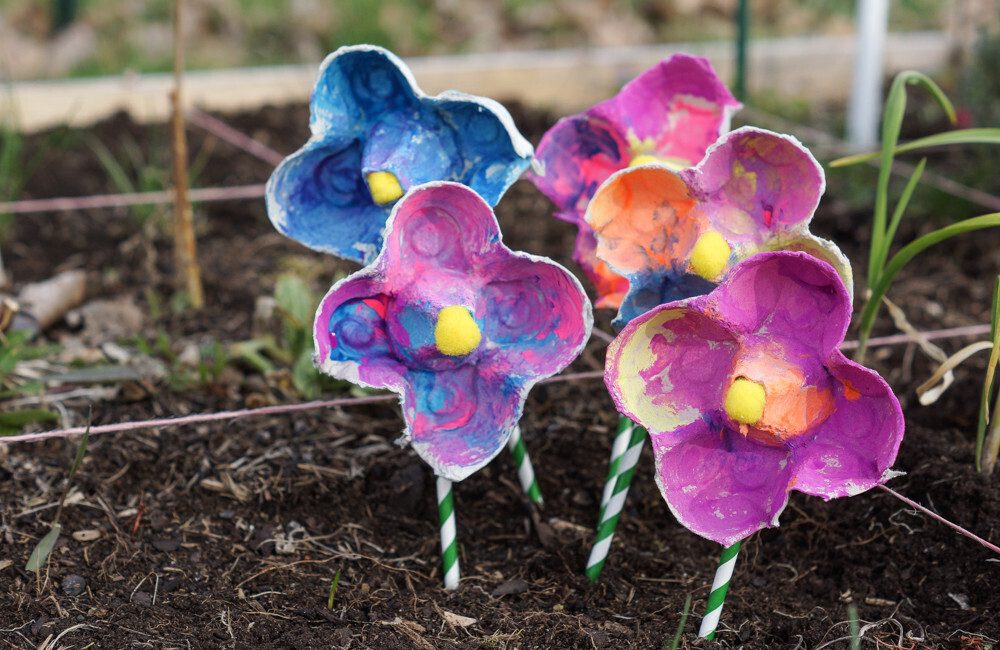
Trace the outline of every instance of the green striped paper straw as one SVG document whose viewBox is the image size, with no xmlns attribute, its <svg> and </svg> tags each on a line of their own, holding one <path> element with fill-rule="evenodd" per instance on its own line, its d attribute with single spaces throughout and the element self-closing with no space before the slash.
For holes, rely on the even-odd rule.
<svg viewBox="0 0 1000 650">
<path fill-rule="evenodd" d="M 585 573 L 592 582 L 596 582 L 604 566 L 614 535 L 615 529 L 625 502 L 629 487 L 631 483 L 648 434 L 641 426 L 635 425 L 631 431 L 628 446 L 619 463 L 619 471 L 612 494 L 602 512 L 597 531 L 596 540 L 589 557 Z"/>
<path fill-rule="evenodd" d="M 613 493 L 617 477 L 620 473 L 621 459 L 627 449 L 634 425 L 628 417 L 620 416 L 616 434 L 613 443 L 606 482 L 602 494 L 598 522 L 598 526 L 603 518 L 605 508 Z"/>
<path fill-rule="evenodd" d="M 439 514 L 443 572 L 445 589 L 452 590 L 457 589 L 459 583 L 460 571 L 458 558 L 456 524 L 454 508 L 452 481 L 438 476 L 436 482 Z"/>
<path fill-rule="evenodd" d="M 710 640 L 714 638 L 735 566 L 741 542 L 737 542 L 722 551 L 706 607 L 706 612 L 700 627 L 699 636 Z"/>
<path fill-rule="evenodd" d="M 543 499 L 536 478 L 532 463 L 522 436 L 519 427 L 515 427 L 508 444 L 513 457 L 520 483 L 531 502 L 539 506 L 543 505 Z"/>
</svg>

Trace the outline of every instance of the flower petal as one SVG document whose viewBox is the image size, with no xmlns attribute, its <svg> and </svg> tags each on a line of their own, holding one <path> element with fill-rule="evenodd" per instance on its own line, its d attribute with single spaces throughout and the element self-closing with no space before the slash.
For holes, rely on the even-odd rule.
<svg viewBox="0 0 1000 650">
<path fill-rule="evenodd" d="M 492 364 L 496 373 L 513 375 L 531 381 L 560 372 L 576 358 L 588 339 L 592 322 L 591 307 L 582 286 L 566 269 L 546 259 L 516 253 L 492 255 L 480 269 L 482 276 L 490 279 L 481 292 L 480 308 L 486 341 L 497 349 L 494 354 L 480 364 Z"/>
<path fill-rule="evenodd" d="M 629 147 L 622 134 L 610 123 L 584 114 L 580 114 L 560 119 L 543 137 L 536 151 L 535 158 L 542 171 L 529 175 L 529 179 L 558 207 L 557 216 L 567 221 L 581 223 L 589 201 L 602 183 L 615 172 L 625 167 L 630 159 Z"/>
<path fill-rule="evenodd" d="M 460 481 L 484 466 L 504 447 L 520 417 L 526 392 L 523 386 L 508 377 L 465 364 L 453 370 L 439 372 L 411 371 L 403 402 L 403 412 L 410 441 L 418 455 L 431 466 L 436 475 L 455 481 Z"/>
<path fill-rule="evenodd" d="M 629 289 L 621 304 L 612 326 L 619 330 L 636 317 L 662 304 L 709 293 L 717 285 L 701 277 L 690 273 L 671 269 L 662 270 L 644 271 L 631 275 L 629 279 Z"/>
<path fill-rule="evenodd" d="M 815 236 L 810 233 L 797 231 L 782 232 L 766 242 L 761 250 L 770 251 L 784 250 L 806 252 L 831 265 L 838 272 L 846 287 L 848 297 L 852 299 L 854 288 L 852 267 L 849 260 L 836 244 L 829 240 Z"/>
<path fill-rule="evenodd" d="M 743 127 L 723 136 L 710 150 L 698 166 L 682 172 L 704 196 L 705 210 L 716 228 L 731 242 L 763 242 L 772 233 L 808 222 L 816 208 L 825 186 L 822 168 L 805 147 L 793 137 L 751 127 Z"/>
<path fill-rule="evenodd" d="M 832 266 L 808 254 L 800 252 L 776 251 L 755 255 L 737 265 L 728 276 L 705 300 L 706 310 L 715 312 L 737 331 L 779 339 L 785 346 L 826 359 L 843 341 L 851 314 L 851 302 L 843 282 Z"/>
<path fill-rule="evenodd" d="M 463 185 L 447 182 L 434 182 L 414 188 L 396 204 L 388 223 L 383 254 L 383 263 L 388 272 L 387 280 L 395 290 L 402 290 L 418 280 L 422 283 L 436 282 L 443 291 L 449 283 L 472 284 L 478 257 L 495 248 L 500 240 L 499 226 L 489 205 L 471 189 Z"/>
<path fill-rule="evenodd" d="M 366 264 L 374 258 L 382 242 L 382 232 L 389 210 L 373 202 L 362 173 L 360 144 L 356 141 L 332 138 L 312 139 L 306 146 L 282 162 L 268 181 L 266 195 L 268 215 L 279 232 L 314 249 Z"/>
<path fill-rule="evenodd" d="M 386 324 L 386 308 L 390 299 L 380 281 L 363 271 L 335 284 L 320 303 L 314 323 L 314 338 L 317 366 L 326 374 L 374 388 L 385 388 L 401 392 L 405 384 L 406 368 L 400 363 L 391 347 Z"/>
<path fill-rule="evenodd" d="M 508 111 L 501 105 L 493 100 L 453 91 L 446 91 L 437 97 L 436 109 L 443 121 L 451 126 L 455 133 L 459 158 L 457 172 L 450 179 L 471 187 L 491 205 L 496 205 L 511 184 L 515 182 L 530 165 L 533 151 L 531 144 L 518 132 Z"/>
<path fill-rule="evenodd" d="M 627 84 L 617 96 L 594 107 L 591 112 L 617 126 L 619 131 L 649 147 L 650 151 L 643 151 L 664 158 L 679 159 L 692 166 L 702 159 L 709 146 L 728 130 L 731 114 L 741 106 L 717 76 L 707 59 L 683 54 L 675 54 L 649 69 Z"/>
<path fill-rule="evenodd" d="M 464 166 L 456 135 L 452 128 L 444 122 L 431 106 L 418 106 L 406 111 L 388 112 L 374 122 L 365 137 L 362 161 L 363 174 L 385 170 L 395 175 L 404 190 L 430 181 L 441 180 L 457 180 Z"/>
<path fill-rule="evenodd" d="M 837 350 L 833 355 L 828 367 L 834 378 L 835 407 L 831 416 L 816 428 L 813 440 L 794 449 L 795 477 L 794 489 L 826 499 L 855 495 L 885 481 L 887 471 L 895 460 L 904 432 L 904 419 L 899 403 L 891 389 L 877 373 L 849 360 Z"/>
<path fill-rule="evenodd" d="M 716 409 L 723 402 L 723 393 L 739 344 L 735 336 L 722 321 L 691 306 L 671 304 L 658 307 L 632 320 L 608 348 L 605 375 L 605 382 L 619 410 L 652 432 L 668 432 L 696 421 L 703 412 Z"/>
<path fill-rule="evenodd" d="M 408 69 L 398 57 L 383 48 L 369 45 L 343 46 L 327 57 L 322 64 L 310 104 L 310 125 L 314 134 L 361 137 L 375 121 L 385 114 L 415 105 L 421 93 Z"/>
<path fill-rule="evenodd" d="M 691 423 L 674 431 L 651 434 L 655 460 L 657 483 L 672 512 L 680 523 L 696 534 L 728 546 L 765 527 L 778 525 L 778 517 L 787 503 L 792 471 L 789 460 L 791 453 L 786 447 L 762 445 L 747 439 L 737 432 L 700 417 Z"/>
<path fill-rule="evenodd" d="M 597 295 L 594 306 L 600 308 L 618 309 L 629 288 L 629 281 L 624 277 L 616 273 L 603 261 L 596 256 L 597 241 L 594 231 L 582 223 L 578 229 L 573 258 L 582 269 L 593 286 Z"/>
<path fill-rule="evenodd" d="M 696 202 L 682 178 L 665 167 L 653 164 L 640 166 L 618 172 L 599 188 L 586 212 L 586 220 L 596 233 L 598 243 L 597 256 L 609 264 L 613 270 L 626 276 L 645 270 L 671 268 L 676 261 L 685 259 L 700 233 L 700 219 L 692 212 Z"/>
</svg>

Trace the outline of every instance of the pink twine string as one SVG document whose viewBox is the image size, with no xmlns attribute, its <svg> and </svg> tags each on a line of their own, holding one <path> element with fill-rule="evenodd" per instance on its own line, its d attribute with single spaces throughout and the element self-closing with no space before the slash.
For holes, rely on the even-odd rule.
<svg viewBox="0 0 1000 650">
<path fill-rule="evenodd" d="M 26 214 L 31 213 L 77 211 L 92 209 L 102 209 L 143 205 L 153 205 L 170 204 L 174 202 L 174 194 L 172 190 L 147 192 L 95 195 L 80 197 L 62 197 L 0 202 L 0 214 Z M 236 200 L 258 199 L 264 196 L 265 184 L 240 186 L 199 188 L 188 191 L 190 201 L 200 203 Z"/>
<path fill-rule="evenodd" d="M 395 401 L 399 398 L 393 394 L 371 396 L 318 400 L 308 402 L 198 414 L 194 415 L 101 425 L 89 427 L 90 436 L 108 433 L 116 433 L 166 427 L 170 427 L 244 418 L 286 414 L 303 411 Z M 35 433 L 30 433 L 1 437 L 0 443 L 35 442 L 47 439 L 80 436 L 87 432 L 88 427 L 81 426 Z M 603 377 L 603 371 L 590 371 L 587 372 L 568 373 L 542 380 L 540 384 L 585 380 Z"/>
<path fill-rule="evenodd" d="M 937 521 L 951 528 L 960 534 L 969 538 L 975 541 L 999 556 L 1000 554 L 1000 547 L 976 535 L 970 531 L 954 523 L 935 513 L 929 509 L 888 487 L 882 484 L 875 486 L 897 499 Z"/>
<path fill-rule="evenodd" d="M 193 109 L 187 112 L 188 122 L 197 126 L 217 137 L 273 166 L 280 164 L 285 156 L 256 139 L 230 126 L 221 120 L 209 114 L 197 109 Z"/>
<path fill-rule="evenodd" d="M 358 398 L 343 398 L 257 408 L 232 410 L 186 416 L 93 426 L 89 429 L 91 435 L 211 422 L 223 420 L 284 414 L 303 411 L 390 401 L 396 398 L 393 394 Z M 48 439 L 84 435 L 87 427 L 72 427 L 41 432 L 2 437 L 0 443 L 32 442 Z M 991 325 L 985 324 L 942 329 L 923 333 L 927 339 L 936 339 L 976 335 L 989 332 Z M 539 382 L 543 384 L 603 378 L 603 371 L 588 371 L 557 375 Z M 913 340 L 907 335 L 891 335 L 869 339 L 870 348 L 908 343 Z M 858 341 L 845 341 L 841 347 L 846 350 L 858 347 Z M 600 330 L 594 330 L 602 340 L 611 340 L 611 335 Z"/>
</svg>

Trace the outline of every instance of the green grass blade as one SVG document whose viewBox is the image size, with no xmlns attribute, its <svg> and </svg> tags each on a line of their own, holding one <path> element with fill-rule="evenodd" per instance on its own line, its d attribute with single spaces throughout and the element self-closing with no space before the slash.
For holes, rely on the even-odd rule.
<svg viewBox="0 0 1000 650">
<path fill-rule="evenodd" d="M 327 606 L 328 610 L 332 610 L 341 577 L 341 569 L 338 568 L 330 584 L 328 595 Z"/>
<path fill-rule="evenodd" d="M 949 131 L 917 139 L 897 146 L 894 150 L 894 155 L 911 152 L 923 149 L 943 146 L 967 144 L 1000 144 L 1000 128 L 973 128 Z M 877 151 L 848 156 L 836 159 L 827 164 L 832 168 L 840 168 L 874 160 L 880 157 L 882 151 Z"/>
<path fill-rule="evenodd" d="M 38 572 L 44 566 L 56 543 L 61 533 L 61 524 L 55 522 L 50 530 L 39 542 L 35 547 L 29 557 L 25 570 L 31 572 Z"/>
<path fill-rule="evenodd" d="M 681 617 L 675 634 L 670 643 L 665 642 L 663 646 L 664 650 L 677 650 L 680 646 L 686 624 L 690 611 L 692 603 L 692 597 L 689 593 L 686 598 Z"/>
<path fill-rule="evenodd" d="M 866 349 L 866 343 L 883 298 L 895 277 L 903 267 L 924 250 L 958 235 L 982 229 L 1000 226 L 1000 212 L 967 219 L 927 234 L 909 243 L 894 255 L 885 266 L 878 283 L 871 286 L 871 295 L 866 302 L 860 318 L 859 337 L 860 344 L 855 359 L 863 359 Z"/>
<path fill-rule="evenodd" d="M 111 152 L 105 144 L 95 137 L 90 137 L 87 141 L 89 147 L 97 158 L 99 163 L 106 173 L 117 191 L 121 193 L 132 193 L 137 191 L 136 186 L 129 173 Z"/>
<path fill-rule="evenodd" d="M 857 607 L 853 604 L 848 607 L 850 642 L 850 646 L 851 650 L 860 650 L 861 648 L 860 630 Z"/>
<path fill-rule="evenodd" d="M 89 441 L 90 431 L 90 419 L 88 416 L 88 424 L 83 436 L 78 446 L 75 458 L 67 477 L 67 484 L 71 483 L 76 473 L 81 465 L 86 452 Z"/>
<path fill-rule="evenodd" d="M 917 255 L 931 247 L 958 235 L 982 229 L 1000 226 L 1000 211 L 963 220 L 927 234 L 909 243 L 893 256 L 886 265 L 882 281 L 878 287 L 880 300 L 897 273 Z"/>
<path fill-rule="evenodd" d="M 887 240 L 886 224 L 888 208 L 888 189 L 895 148 L 897 147 L 906 105 L 906 85 L 917 85 L 926 89 L 942 107 L 951 122 L 955 122 L 955 111 L 950 101 L 937 84 L 924 74 L 913 71 L 905 71 L 898 74 L 893 81 L 884 110 L 882 128 L 882 144 L 873 218 L 873 229 L 869 256 L 868 279 L 869 286 L 875 285 L 881 280 L 882 270 L 878 251 L 891 249 L 892 240 Z"/>
<path fill-rule="evenodd" d="M 998 275 L 994 288 L 991 315 L 991 339 L 993 346 L 987 366 L 982 392 L 977 425 L 975 455 L 975 463 L 977 471 L 982 471 L 983 453 L 986 436 L 987 427 L 990 422 L 990 405 L 994 391 L 997 367 L 1000 362 L 1000 275 Z"/>
<path fill-rule="evenodd" d="M 878 256 L 877 264 L 879 268 L 883 268 L 889 252 L 889 248 L 893 241 L 899 225 L 911 198 L 926 166 L 926 157 L 920 161 L 907 183 L 898 201 L 888 226 L 883 246 L 878 252 Z"/>
<path fill-rule="evenodd" d="M 17 411 L 9 411 L 4 413 L 0 413 L 0 425 L 3 429 L 18 430 L 24 426 L 31 423 L 41 423 L 54 421 L 58 419 L 58 415 L 54 412 L 43 409 L 25 409 Z"/>
</svg>

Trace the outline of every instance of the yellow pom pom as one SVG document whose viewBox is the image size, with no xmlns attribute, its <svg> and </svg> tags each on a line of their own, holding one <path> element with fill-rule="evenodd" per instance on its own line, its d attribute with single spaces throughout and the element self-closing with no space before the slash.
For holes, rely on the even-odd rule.
<svg viewBox="0 0 1000 650">
<path fill-rule="evenodd" d="M 724 406 L 725 412 L 734 420 L 743 424 L 752 425 L 759 421 L 763 414 L 766 402 L 764 386 L 756 382 L 741 377 L 734 380 L 726 395 Z"/>
<path fill-rule="evenodd" d="M 673 171 L 679 171 L 689 166 L 686 160 L 674 157 L 661 157 L 649 154 L 640 154 L 633 157 L 629 163 L 629 167 L 633 167 L 651 163 L 657 163 L 664 166 Z"/>
<path fill-rule="evenodd" d="M 482 338 L 481 332 L 478 325 L 467 308 L 460 305 L 446 306 L 438 312 L 435 328 L 435 343 L 437 348 L 442 354 L 450 356 L 460 356 L 468 354 L 478 347 Z"/>
<path fill-rule="evenodd" d="M 641 154 L 632 158 L 629 164 L 629 167 L 634 167 L 640 165 L 651 163 L 658 163 L 663 162 L 659 158 L 653 155 L 647 154 Z"/>
<path fill-rule="evenodd" d="M 399 199 L 405 193 L 396 176 L 390 172 L 382 171 L 376 172 L 372 172 L 367 175 L 367 181 L 371 195 L 375 203 L 379 205 L 384 205 L 392 203 Z"/>
<path fill-rule="evenodd" d="M 722 235 L 715 231 L 708 231 L 701 235 L 696 242 L 691 252 L 690 263 L 691 270 L 696 274 L 710 281 L 715 281 L 727 266 L 732 249 Z"/>
</svg>

